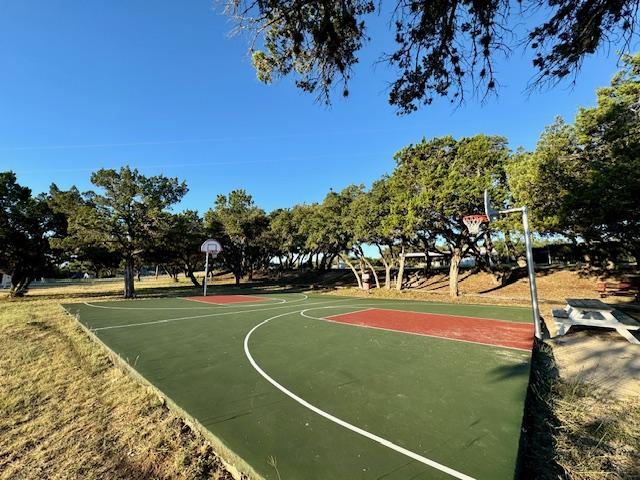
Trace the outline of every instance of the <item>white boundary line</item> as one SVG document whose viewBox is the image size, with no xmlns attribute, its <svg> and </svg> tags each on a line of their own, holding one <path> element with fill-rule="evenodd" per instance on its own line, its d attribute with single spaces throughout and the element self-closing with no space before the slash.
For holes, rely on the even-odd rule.
<svg viewBox="0 0 640 480">
<path fill-rule="evenodd" d="M 449 313 L 427 312 L 420 312 L 413 310 L 406 310 L 390 308 L 386 308 L 383 306 L 372 309 L 386 310 L 398 312 L 408 313 L 412 313 L 430 315 L 438 315 L 450 317 L 455 317 L 466 318 L 476 320 L 481 320 L 497 322 L 513 324 L 518 325 L 528 325 L 531 323 L 530 319 L 521 322 L 519 321 L 512 321 L 508 320 L 491 318 L 487 317 L 478 317 L 466 315 L 458 315 Z"/>
<path fill-rule="evenodd" d="M 201 300 L 197 298 L 189 297 L 179 297 L 183 300 L 202 303 L 212 305 L 223 307 L 240 306 L 249 306 L 251 303 L 251 301 L 239 302 L 232 302 L 222 303 L 210 302 L 205 300 Z M 224 295 L 225 296 L 248 297 L 254 299 L 264 298 L 265 299 L 255 303 L 252 305 L 268 303 L 274 304 L 283 303 L 288 303 L 285 299 L 274 297 L 270 298 L 266 297 L 260 297 L 253 295 Z M 223 296 L 223 295 L 208 295 L 208 297 Z M 276 302 L 271 300 L 279 300 Z"/>
<path fill-rule="evenodd" d="M 140 326 L 159 324 L 185 320 L 196 319 L 218 316 L 238 314 L 253 312 L 267 311 L 290 307 L 286 304 L 280 306 L 249 310 L 229 311 L 212 313 L 200 315 L 174 318 L 128 324 L 107 326 L 103 327 L 87 327 L 93 332 L 105 330 L 116 329 Z M 311 303 L 307 305 L 321 305 L 326 302 L 319 302 L 317 303 Z M 296 310 L 291 313 L 297 313 L 301 310 Z"/>
<path fill-rule="evenodd" d="M 440 339 L 450 341 L 473 344 L 490 347 L 507 349 L 519 351 L 520 352 L 531 353 L 531 349 L 527 349 L 509 346 L 455 338 L 417 332 L 411 332 L 367 325 L 361 325 L 334 320 L 329 317 L 314 317 L 306 314 L 305 312 L 312 310 L 316 310 L 326 308 L 342 308 L 343 306 L 332 307 L 318 307 L 301 310 L 300 315 L 313 320 L 324 321 L 336 324 L 362 328 L 378 330 L 408 335 L 427 337 Z M 332 316 L 345 315 L 377 309 L 374 307 L 373 307 L 344 314 L 337 314 Z M 421 312 L 413 312 L 417 314 Z"/>
<path fill-rule="evenodd" d="M 408 303 L 426 305 L 473 306 L 493 308 L 510 309 L 525 309 L 531 310 L 531 307 L 512 305 L 507 305 L 486 303 L 459 303 L 416 299 L 414 298 L 405 299 L 401 298 L 397 298 L 373 297 L 373 299 L 380 301 L 398 301 Z M 366 299 L 365 297 L 341 295 L 337 294 L 327 294 L 327 296 L 342 298 Z"/>
<path fill-rule="evenodd" d="M 410 458 L 461 480 L 474 480 L 474 478 L 409 450 L 381 437 L 356 426 L 341 419 L 317 407 L 295 394 L 279 383 L 265 372 L 257 363 L 250 352 L 248 344 L 250 338 L 254 331 L 274 319 L 288 315 L 299 313 L 294 311 L 280 314 L 265 320 L 252 328 L 247 334 L 244 339 L 244 348 L 245 354 L 252 366 L 259 374 L 280 391 L 301 405 L 332 422 L 337 424 L 343 427 Z"/>
<path fill-rule="evenodd" d="M 218 304 L 206 302 L 200 302 L 203 303 L 209 303 L 210 307 L 119 307 L 96 305 L 89 302 L 81 302 L 85 305 L 95 308 L 119 310 L 200 310 L 205 310 L 213 308 L 250 307 L 264 305 L 264 302 L 255 303 L 251 304 L 248 302 L 242 305 L 234 304 Z M 277 304 L 284 303 L 288 304 L 300 302 L 309 298 L 306 294 L 296 293 L 298 295 L 303 295 L 303 298 L 299 298 L 294 300 L 288 301 L 284 298 L 272 297 L 280 302 L 267 302 L 270 304 Z M 185 297 L 174 297 L 177 299 L 187 301 L 191 301 Z M 107 303 L 111 303 L 111 301 L 107 301 Z M 119 301 L 126 301 L 124 300 L 116 300 Z"/>
</svg>

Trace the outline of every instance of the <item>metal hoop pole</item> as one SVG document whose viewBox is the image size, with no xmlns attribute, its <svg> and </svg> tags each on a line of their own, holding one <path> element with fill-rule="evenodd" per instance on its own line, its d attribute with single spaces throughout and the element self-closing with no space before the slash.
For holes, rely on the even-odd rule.
<svg viewBox="0 0 640 480">
<path fill-rule="evenodd" d="M 524 206 L 522 209 L 522 217 L 524 229 L 527 264 L 529 279 L 530 291 L 532 300 L 533 314 L 533 318 L 536 338 L 541 339 L 540 313 L 537 294 L 537 289 L 535 275 L 535 267 L 533 259 L 532 242 L 529 224 L 528 211 L 528 207 Z"/>
<path fill-rule="evenodd" d="M 203 296 L 205 296 L 206 298 L 207 292 L 207 287 L 208 273 L 209 253 L 207 250 L 206 255 L 205 270 L 204 287 L 204 291 Z"/>
</svg>

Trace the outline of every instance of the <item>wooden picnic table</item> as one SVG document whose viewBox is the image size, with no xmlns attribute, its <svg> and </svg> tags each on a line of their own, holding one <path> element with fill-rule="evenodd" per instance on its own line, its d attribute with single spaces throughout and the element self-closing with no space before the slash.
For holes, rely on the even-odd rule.
<svg viewBox="0 0 640 480">
<path fill-rule="evenodd" d="M 640 341 L 629 331 L 636 330 L 640 330 L 640 323 L 631 317 L 609 305 L 597 299 L 566 299 L 567 305 L 564 310 L 553 310 L 553 317 L 558 327 L 558 336 L 566 334 L 571 327 L 576 325 L 615 329 L 621 335 L 631 343 L 640 345 Z"/>
</svg>

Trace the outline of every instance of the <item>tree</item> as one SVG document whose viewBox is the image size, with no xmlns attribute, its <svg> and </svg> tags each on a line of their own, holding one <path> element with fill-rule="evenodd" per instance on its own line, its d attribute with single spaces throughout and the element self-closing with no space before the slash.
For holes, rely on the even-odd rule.
<svg viewBox="0 0 640 480">
<path fill-rule="evenodd" d="M 585 165 L 580 156 L 580 148 L 574 126 L 565 123 L 561 118 L 557 118 L 554 124 L 546 127 L 539 140 L 534 152 L 518 152 L 507 165 L 509 187 L 515 204 L 530 206 L 532 227 L 538 232 L 544 234 L 562 234 L 575 239 L 579 232 L 575 229 L 574 208 L 572 194 L 573 186 L 586 174 Z"/>
<path fill-rule="evenodd" d="M 248 273 L 251 278 L 255 265 L 262 253 L 261 242 L 261 236 L 266 230 L 268 226 L 268 219 L 264 211 L 255 205 L 251 196 L 245 190 L 233 190 L 228 196 L 222 195 L 217 196 L 214 208 L 206 212 L 205 217 L 206 228 L 212 236 L 220 241 L 223 247 L 220 258 L 233 273 L 236 285 L 240 283 L 241 278 Z"/>
<path fill-rule="evenodd" d="M 360 185 L 349 185 L 339 192 L 329 192 L 317 210 L 317 215 L 314 229 L 309 237 L 310 241 L 315 248 L 324 255 L 337 255 L 348 265 L 355 277 L 359 288 L 362 288 L 361 274 L 357 270 L 350 257 L 353 253 L 361 264 L 359 269 L 363 272 L 362 264 L 365 260 L 361 245 L 361 239 L 356 236 L 355 228 L 356 218 L 353 214 L 352 205 L 364 192 L 364 187 Z"/>
<path fill-rule="evenodd" d="M 37 278 L 52 271 L 55 263 L 54 253 L 49 244 L 49 239 L 57 233 L 59 226 L 59 220 L 50 209 L 44 197 L 33 197 L 30 189 L 22 186 L 17 183 L 16 175 L 12 172 L 0 172 L 0 271 L 11 276 L 11 285 L 10 296 L 22 296 L 26 293 L 31 282 Z"/>
<path fill-rule="evenodd" d="M 83 204 L 72 212 L 69 217 L 68 232 L 69 236 L 68 245 L 73 244 L 83 249 L 88 245 L 97 245 L 117 253 L 124 265 L 124 298 L 131 298 L 135 297 L 134 274 L 136 260 L 159 238 L 165 209 L 181 200 L 187 191 L 186 184 L 174 178 L 168 178 L 162 175 L 148 177 L 139 173 L 137 169 L 123 167 L 118 171 L 111 169 L 101 169 L 91 174 L 91 181 L 102 193 L 88 192 L 83 195 Z"/>
<path fill-rule="evenodd" d="M 596 52 L 599 47 L 609 45 L 614 37 L 626 51 L 636 34 L 638 0 L 603 0 L 599 2 L 566 0 L 524 2 L 515 10 L 509 1 L 485 0 L 442 1 L 396 0 L 389 22 L 395 30 L 396 50 L 382 58 L 399 72 L 391 87 L 389 101 L 402 113 L 412 112 L 422 104 L 429 104 L 437 97 L 449 97 L 454 101 L 462 99 L 466 89 L 488 94 L 497 91 L 494 63 L 496 54 L 508 54 L 512 48 L 525 43 L 535 52 L 533 67 L 535 72 L 534 85 L 557 82 L 579 71 L 584 58 Z M 340 85 L 343 96 L 348 96 L 348 85 L 361 48 L 369 40 L 365 18 L 382 5 L 370 0 L 351 0 L 346 2 L 331 0 L 273 0 L 267 3 L 250 0 L 227 0 L 227 13 L 235 19 L 239 30 L 249 30 L 253 35 L 251 49 L 254 67 L 261 82 L 270 83 L 275 77 L 295 74 L 297 86 L 304 91 L 316 94 L 319 100 L 329 103 L 332 87 Z M 510 27 L 525 22 L 530 23 L 531 10 L 541 12 L 539 23 L 531 27 L 523 38 Z M 258 43 L 263 44 L 261 49 L 253 48 Z"/>
<path fill-rule="evenodd" d="M 194 286 L 200 287 L 200 283 L 195 276 L 196 269 L 203 266 L 203 256 L 199 248 L 206 239 L 205 224 L 196 211 L 186 210 L 177 214 L 162 212 L 158 226 L 158 230 L 153 242 L 145 252 L 144 258 L 150 262 L 162 265 L 176 278 L 178 272 L 184 272 L 185 276 L 190 279 Z"/>
<path fill-rule="evenodd" d="M 304 253 L 305 238 L 300 231 L 300 224 L 296 222 L 299 215 L 300 206 L 297 206 L 292 209 L 277 209 L 269 214 L 269 224 L 268 239 L 272 256 L 278 257 L 280 264 L 280 269 L 291 269 L 295 263 Z"/>
<path fill-rule="evenodd" d="M 500 201 L 505 198 L 504 166 L 509 156 L 506 138 L 501 137 L 478 135 L 457 140 L 450 137 L 436 138 L 406 147 L 395 155 L 397 166 L 391 178 L 396 187 L 407 195 L 402 203 L 406 207 L 404 232 L 423 232 L 444 248 L 450 259 L 449 279 L 451 296 L 458 296 L 458 278 L 460 262 L 464 255 L 473 245 L 473 241 L 462 221 L 464 215 L 481 212 L 483 208 L 482 201 L 484 189 L 491 189 L 492 197 Z"/>
<path fill-rule="evenodd" d="M 578 111 L 574 125 L 568 125 L 560 120 L 546 129 L 533 153 L 522 156 L 509 166 L 509 183 L 516 201 L 530 206 L 538 227 L 548 232 L 564 234 L 572 238 L 581 238 L 587 242 L 618 241 L 640 262 L 640 255 L 640 155 L 640 55 L 624 57 L 625 66 L 613 79 L 609 87 L 598 89 L 597 104 L 594 108 L 583 108 Z"/>
<path fill-rule="evenodd" d="M 51 245 L 60 252 L 62 260 L 69 262 L 70 267 L 76 267 L 93 272 L 98 278 L 105 272 L 110 275 L 117 270 L 121 260 L 119 253 L 106 244 L 83 242 L 78 242 L 73 235 L 69 234 L 69 220 L 80 208 L 90 205 L 75 186 L 67 191 L 60 190 L 56 184 L 52 184 L 46 201 L 54 213 L 59 219 L 59 235 L 50 239 Z"/>
<path fill-rule="evenodd" d="M 391 226 L 390 220 L 392 205 L 392 193 L 389 180 L 386 176 L 374 182 L 370 190 L 359 196 L 354 201 L 352 207 L 352 214 L 354 218 L 354 236 L 357 242 L 372 244 L 376 246 L 385 269 L 385 289 L 391 289 L 391 270 L 395 265 L 398 253 L 396 244 L 397 230 Z M 369 264 L 379 288 L 379 280 L 374 268 Z"/>
</svg>

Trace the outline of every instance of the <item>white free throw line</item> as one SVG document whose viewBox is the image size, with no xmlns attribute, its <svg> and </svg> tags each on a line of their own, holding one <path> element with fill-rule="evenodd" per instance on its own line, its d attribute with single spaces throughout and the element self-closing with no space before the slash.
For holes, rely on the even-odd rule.
<svg viewBox="0 0 640 480">
<path fill-rule="evenodd" d="M 249 338 L 255 330 L 274 319 L 288 315 L 299 314 L 298 310 L 277 315 L 263 321 L 252 328 L 245 337 L 244 342 L 244 348 L 245 354 L 253 367 L 259 374 L 275 387 L 298 403 L 319 415 L 345 428 L 374 441 L 382 445 L 406 456 L 456 478 L 463 480 L 475 480 L 474 478 L 425 457 L 402 447 L 392 442 L 349 423 L 324 411 L 308 402 L 295 394 L 280 384 L 266 373 L 256 362 L 252 356 L 248 346 Z"/>
</svg>

